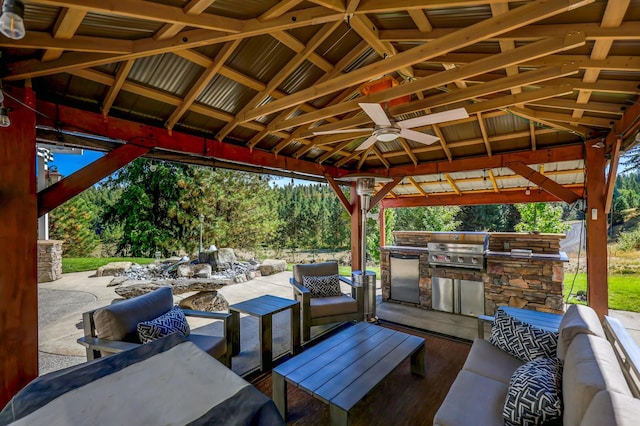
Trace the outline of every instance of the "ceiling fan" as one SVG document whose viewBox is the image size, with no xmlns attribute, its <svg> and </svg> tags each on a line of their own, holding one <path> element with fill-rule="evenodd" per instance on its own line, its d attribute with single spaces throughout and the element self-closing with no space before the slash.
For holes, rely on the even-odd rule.
<svg viewBox="0 0 640 426">
<path fill-rule="evenodd" d="M 411 129 L 414 127 L 419 127 L 449 121 L 466 118 L 470 117 L 464 107 L 400 121 L 396 121 L 387 114 L 381 105 L 374 103 L 359 103 L 359 105 L 375 124 L 375 128 L 360 128 L 314 132 L 314 135 L 349 133 L 354 133 L 366 131 L 372 131 L 372 135 L 356 148 L 356 150 L 363 150 L 368 148 L 378 141 L 383 142 L 389 142 L 394 140 L 398 137 L 429 145 L 439 140 L 437 136 L 426 134 Z"/>
</svg>

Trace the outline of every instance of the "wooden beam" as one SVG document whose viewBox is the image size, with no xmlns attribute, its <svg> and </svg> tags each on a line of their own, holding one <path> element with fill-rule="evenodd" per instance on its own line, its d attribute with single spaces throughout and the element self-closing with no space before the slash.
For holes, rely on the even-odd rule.
<svg viewBox="0 0 640 426">
<path fill-rule="evenodd" d="M 380 205 L 379 212 L 379 243 L 380 247 L 382 247 L 386 246 L 386 209 L 381 206 Z"/>
<path fill-rule="evenodd" d="M 163 40 L 168 39 L 176 35 L 186 27 L 182 24 L 176 24 L 166 23 L 153 37 L 155 40 Z M 200 14 L 210 6 L 215 0 L 192 0 L 183 7 L 184 13 L 190 15 L 196 15 Z"/>
<path fill-rule="evenodd" d="M 427 198 L 418 195 L 414 196 L 394 198 L 396 199 L 386 198 L 381 202 L 381 206 L 385 208 L 415 207 L 436 206 L 445 206 L 449 205 L 453 206 L 474 205 L 503 204 L 509 204 L 539 202 L 558 202 L 559 200 L 551 194 L 544 191 L 532 191 L 530 195 L 526 195 L 524 190 L 518 189 L 516 190 L 504 190 L 498 193 L 490 191 L 482 193 L 463 193 L 459 195 L 453 193 L 444 195 L 440 194 L 431 195 Z M 580 197 L 583 192 L 582 188 L 575 189 L 576 195 Z"/>
<path fill-rule="evenodd" d="M 180 118 L 184 115 L 204 89 L 220 70 L 226 61 L 236 49 L 241 40 L 235 40 L 226 43 L 217 54 L 212 65 L 203 72 L 198 79 L 190 88 L 182 102 L 173 112 L 165 124 L 166 128 L 171 131 Z"/>
<path fill-rule="evenodd" d="M 361 266 L 361 260 L 365 253 L 362 253 L 361 244 L 360 244 L 362 237 L 362 219 L 360 198 L 357 194 L 356 187 L 356 182 L 352 182 L 350 187 L 351 209 L 351 256 L 351 263 L 352 271 L 359 270 Z"/>
<path fill-rule="evenodd" d="M 335 180 L 331 176 L 327 174 L 325 178 L 333 190 L 336 195 L 337 195 L 343 206 L 347 211 L 350 215 L 352 212 L 352 208 L 351 204 L 344 194 L 339 186 Z"/>
<path fill-rule="evenodd" d="M 585 146 L 586 154 L 586 167 L 587 210 L 586 214 L 587 226 L 587 291 L 588 305 L 592 307 L 601 319 L 608 314 L 608 287 L 607 218 L 605 211 L 605 202 L 604 198 L 605 184 L 605 153 L 603 149 L 594 148 L 588 140 Z"/>
<path fill-rule="evenodd" d="M 575 193 L 526 165 L 521 162 L 508 162 L 506 166 L 524 178 L 560 199 L 570 204 L 576 201 L 580 198 Z"/>
<path fill-rule="evenodd" d="M 609 214 L 611 209 L 612 201 L 619 162 L 620 156 L 620 150 L 622 139 L 620 138 L 616 138 L 612 145 L 611 154 L 611 158 L 609 164 L 609 168 L 605 190 L 605 214 Z"/>
<path fill-rule="evenodd" d="M 243 21 L 216 15 L 208 14 L 188 15 L 182 8 L 156 3 L 151 8 L 148 2 L 141 0 L 123 0 L 116 2 L 106 2 L 102 0 L 33 0 L 34 3 L 57 7 L 66 7 L 89 12 L 97 12 L 106 14 L 166 23 L 179 24 L 187 26 L 231 33 L 237 33 L 243 31 Z"/>
<path fill-rule="evenodd" d="M 420 194 L 426 198 L 428 195 L 421 186 L 413 177 L 409 176 L 408 179 L 412 186 L 416 188 L 416 189 Z"/>
<path fill-rule="evenodd" d="M 83 191 L 137 158 L 147 153 L 151 149 L 151 145 L 145 146 L 128 143 L 117 148 L 90 164 L 38 193 L 38 217 L 42 216 L 77 195 Z"/>
<path fill-rule="evenodd" d="M 576 2 L 569 0 L 539 0 L 511 10 L 497 17 L 490 18 L 428 43 L 414 47 L 389 58 L 361 68 L 296 93 L 253 110 L 239 117 L 240 121 L 246 121 L 270 114 L 303 102 L 335 92 L 341 87 L 365 82 L 376 76 L 395 71 L 403 67 L 412 65 L 490 38 L 498 34 L 521 27 L 560 13 L 574 6 Z"/>
<path fill-rule="evenodd" d="M 486 151 L 488 156 L 492 156 L 492 151 L 486 128 L 481 113 L 477 113 L 478 122 L 481 132 L 484 144 L 485 144 Z"/>
<path fill-rule="evenodd" d="M 445 173 L 444 176 L 447 181 L 453 190 L 457 195 L 461 195 L 461 192 L 455 182 L 448 173 Z"/>
<path fill-rule="evenodd" d="M 10 127 L 0 127 L 0 161 L 4 165 L 0 169 L 0 215 L 2 222 L 0 229 L 0 335 L 2 339 L 0 346 L 0 406 L 5 406 L 16 393 L 38 375 L 38 313 L 36 185 L 35 112 L 5 97 L 5 106 L 12 109 L 10 116 L 12 122 Z M 26 97 L 21 90 L 12 94 L 25 102 Z M 27 89 L 29 96 L 34 95 Z M 26 102 L 33 107 L 32 102 Z"/>
<path fill-rule="evenodd" d="M 507 167 L 507 163 L 515 162 L 519 161 L 525 164 L 536 164 L 556 162 L 578 160 L 583 159 L 583 144 L 576 144 L 561 147 L 531 151 L 507 154 L 498 154 L 494 153 L 493 157 L 483 156 L 455 159 L 449 162 L 442 161 L 426 162 L 415 165 L 396 166 L 389 169 L 383 168 L 372 168 L 367 170 L 368 173 L 386 177 L 409 176 L 428 175 L 442 173 L 450 173 L 482 169 Z"/>
<path fill-rule="evenodd" d="M 488 172 L 489 177 L 491 181 L 494 192 L 498 193 L 499 192 L 500 192 L 495 175 L 494 176 L 493 170 L 489 169 Z"/>
<path fill-rule="evenodd" d="M 111 108 L 116 98 L 128 76 L 133 65 L 135 61 L 133 60 L 128 60 L 120 65 L 115 77 L 113 85 L 110 88 L 105 98 L 101 109 L 102 113 L 105 117 L 108 115 Z"/>
<path fill-rule="evenodd" d="M 375 195 L 370 202 L 369 210 L 376 206 L 396 185 L 402 181 L 403 177 L 395 177 L 391 182 L 387 182 Z"/>
<path fill-rule="evenodd" d="M 84 19 L 87 12 L 82 10 L 66 8 L 63 8 L 60 12 L 53 29 L 52 33 L 53 39 L 71 39 Z M 46 49 L 40 60 L 47 62 L 46 61 L 58 59 L 62 54 L 64 50 L 62 49 Z"/>
<path fill-rule="evenodd" d="M 257 18 L 258 21 L 264 21 L 276 18 L 287 12 L 291 9 L 303 1 L 301 0 L 284 0 L 276 4 Z"/>
<path fill-rule="evenodd" d="M 208 158 L 260 167 L 294 171 L 315 176 L 323 176 L 327 173 L 334 177 L 342 177 L 350 172 L 333 166 L 326 166 L 312 162 L 275 155 L 271 153 L 256 149 L 252 151 L 246 147 L 221 142 L 175 131 L 170 136 L 164 128 L 145 125 L 114 117 L 104 120 L 103 115 L 42 101 L 38 101 L 37 110 L 48 117 L 56 117 L 56 122 L 38 115 L 39 124 L 56 128 L 78 130 L 122 141 L 151 140 L 155 148 Z"/>
</svg>

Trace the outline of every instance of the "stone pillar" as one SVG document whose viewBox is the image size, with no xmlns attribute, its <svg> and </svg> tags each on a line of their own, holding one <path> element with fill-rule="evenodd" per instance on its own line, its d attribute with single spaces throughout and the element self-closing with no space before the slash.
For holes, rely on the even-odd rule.
<svg viewBox="0 0 640 426">
<path fill-rule="evenodd" d="M 38 283 L 55 281 L 62 277 L 62 245 L 63 241 L 59 240 L 38 240 Z"/>
</svg>

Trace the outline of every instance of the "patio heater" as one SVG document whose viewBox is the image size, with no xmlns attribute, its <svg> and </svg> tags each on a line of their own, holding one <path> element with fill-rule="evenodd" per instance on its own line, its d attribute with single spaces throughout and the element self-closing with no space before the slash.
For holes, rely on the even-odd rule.
<svg viewBox="0 0 640 426">
<path fill-rule="evenodd" d="M 364 300 L 364 320 L 368 322 L 377 322 L 376 309 L 376 276 L 375 272 L 366 270 L 366 230 L 367 214 L 369 209 L 371 196 L 373 196 L 376 178 L 372 177 L 358 177 L 356 181 L 356 194 L 360 197 L 362 231 L 360 244 L 361 254 L 361 258 L 360 271 L 352 271 L 352 280 L 357 283 L 363 286 Z"/>
</svg>

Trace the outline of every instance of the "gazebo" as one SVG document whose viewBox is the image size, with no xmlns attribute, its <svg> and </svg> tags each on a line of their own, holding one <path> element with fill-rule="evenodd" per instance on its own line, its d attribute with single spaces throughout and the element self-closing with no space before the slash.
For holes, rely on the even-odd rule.
<svg viewBox="0 0 640 426">
<path fill-rule="evenodd" d="M 417 206 L 458 205 L 586 200 L 589 304 L 602 316 L 607 313 L 607 221 L 620 154 L 640 141 L 640 55 L 640 2 L 633 0 L 541 0 L 522 2 L 479 0 L 418 1 L 398 0 L 123 0 L 115 3 L 90 0 L 4 0 L 0 25 L 0 74 L 3 103 L 0 112 L 0 220 L 0 309 L 2 405 L 38 374 L 38 325 L 36 271 L 37 219 L 139 156 L 329 182 L 351 216 L 353 266 L 360 265 L 362 220 L 355 182 L 349 200 L 339 188 L 340 178 L 362 175 L 384 177 L 370 203 L 385 208 Z M 41 192 L 36 191 L 36 142 L 101 150 L 107 155 Z"/>
</svg>

